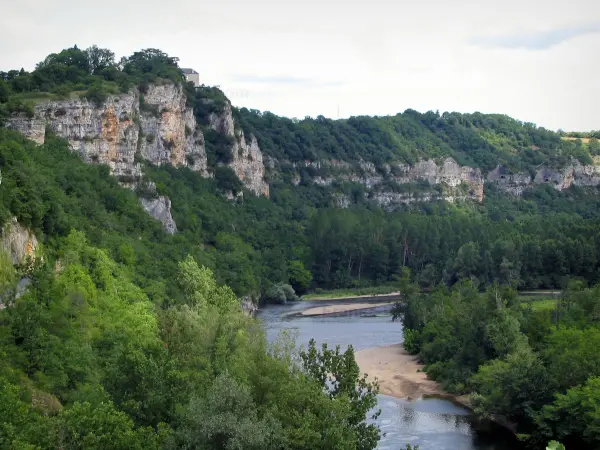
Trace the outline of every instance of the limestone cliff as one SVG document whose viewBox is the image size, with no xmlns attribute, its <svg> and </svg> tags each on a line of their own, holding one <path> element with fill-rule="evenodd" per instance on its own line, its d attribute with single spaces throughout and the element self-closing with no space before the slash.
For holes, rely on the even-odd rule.
<svg viewBox="0 0 600 450">
<path fill-rule="evenodd" d="M 78 152 L 86 162 L 107 164 L 112 174 L 117 177 L 122 185 L 133 188 L 140 184 L 142 177 L 142 167 L 139 161 L 144 160 L 156 165 L 169 164 L 178 167 L 188 167 L 204 176 L 211 176 L 208 169 L 204 135 L 197 124 L 192 108 L 187 106 L 185 93 L 180 85 L 169 82 L 149 86 L 143 93 L 134 88 L 126 93 L 111 95 L 100 105 L 81 97 L 73 97 L 69 99 L 43 102 L 36 105 L 34 116 L 16 115 L 8 119 L 6 125 L 40 144 L 44 143 L 47 128 L 68 141 L 72 150 Z M 231 105 L 227 102 L 223 112 L 209 116 L 209 127 L 232 139 L 232 159 L 228 164 L 246 187 L 256 195 L 269 195 L 269 187 L 264 179 L 265 171 L 262 154 L 254 135 L 246 136 L 242 130 L 236 128 L 232 113 Z M 163 196 L 152 200 L 143 199 L 142 204 L 149 213 L 163 223 L 167 232 L 174 233 L 177 228 L 170 214 L 170 201 Z"/>
<path fill-rule="evenodd" d="M 107 164 L 114 175 L 127 185 L 134 185 L 141 176 L 141 165 L 134 160 L 137 151 L 143 159 L 157 165 L 169 163 L 178 166 L 189 166 L 194 170 L 206 173 L 206 158 L 203 136 L 197 131 L 192 109 L 185 106 L 185 98 L 181 86 L 170 83 L 159 85 L 150 85 L 145 95 L 134 89 L 127 93 L 109 96 L 101 105 L 79 97 L 62 100 L 44 102 L 36 105 L 34 118 L 30 118 L 20 115 L 7 119 L 7 126 L 17 130 L 38 143 L 44 143 L 46 126 L 50 128 L 59 136 L 67 139 L 71 148 L 76 151 L 88 162 Z"/>
<path fill-rule="evenodd" d="M 334 174 L 326 176 L 316 176 L 311 179 L 313 183 L 321 185 L 330 185 L 335 182 L 345 181 L 365 185 L 367 198 L 371 199 L 387 209 L 392 209 L 398 205 L 417 202 L 427 202 L 437 200 L 444 200 L 452 202 L 470 199 L 481 203 L 484 198 L 484 179 L 480 170 L 465 166 L 460 166 L 453 158 L 447 158 L 441 161 L 425 160 L 419 161 L 412 165 L 399 163 L 385 164 L 378 171 L 373 163 L 362 161 L 357 168 L 346 162 L 334 160 L 326 161 L 306 162 L 303 167 L 310 167 L 316 170 L 326 169 Z M 339 197 L 333 199 L 335 204 L 342 207 L 348 206 L 349 200 Z M 413 184 L 416 190 L 401 186 Z"/>
<path fill-rule="evenodd" d="M 263 162 L 263 156 L 255 136 L 251 135 L 247 138 L 241 129 L 236 129 L 232 113 L 231 105 L 227 102 L 224 109 L 220 114 L 212 113 L 209 117 L 209 127 L 221 134 L 229 137 L 234 141 L 231 149 L 232 155 L 232 161 L 227 165 L 232 168 L 236 175 L 249 190 L 258 196 L 263 195 L 269 198 L 269 186 L 265 179 L 265 166 Z"/>
<path fill-rule="evenodd" d="M 32 231 L 20 225 L 15 217 L 4 226 L 0 232 L 0 248 L 10 256 L 13 264 L 16 265 L 26 263 L 28 258 L 35 259 L 38 246 L 38 242 L 36 237 Z"/>
<path fill-rule="evenodd" d="M 193 170 L 200 171 L 203 175 L 207 176 L 207 163 L 203 135 L 197 128 L 192 109 L 186 106 L 186 99 L 180 87 L 172 84 L 165 84 L 161 85 L 151 85 L 146 93 L 141 96 L 140 107 L 142 111 L 140 115 L 140 129 L 143 135 L 139 145 L 141 156 L 156 165 L 169 164 L 177 167 L 182 166 L 188 166 Z"/>
<path fill-rule="evenodd" d="M 600 166 L 592 165 L 584 165 L 572 158 L 571 163 L 559 169 L 545 166 L 539 166 L 533 174 L 522 172 L 518 172 L 514 173 L 505 166 L 499 165 L 492 171 L 488 173 L 487 180 L 496 184 L 500 190 L 512 195 L 519 196 L 529 187 L 539 184 L 548 184 L 560 191 L 568 188 L 573 185 L 578 186 L 600 186 Z"/>
<path fill-rule="evenodd" d="M 211 176 L 208 170 L 204 135 L 197 125 L 192 108 L 186 106 L 186 97 L 181 86 L 169 82 L 151 85 L 142 93 L 135 89 L 123 94 L 110 96 L 100 105 L 79 97 L 36 104 L 34 117 L 30 118 L 22 114 L 7 119 L 7 127 L 20 131 L 29 138 L 40 144 L 44 142 L 47 127 L 68 141 L 71 148 L 76 151 L 88 162 L 106 164 L 123 185 L 134 187 L 142 177 L 141 165 L 137 161 L 136 156 L 155 165 L 170 164 L 177 167 L 189 167 L 205 176 Z M 218 114 L 212 113 L 209 118 L 209 127 L 232 139 L 232 160 L 228 164 L 247 188 L 256 195 L 269 195 L 269 186 L 264 179 L 265 171 L 262 153 L 254 135 L 246 136 L 242 130 L 236 128 L 230 103 L 226 102 L 224 110 Z"/>
</svg>

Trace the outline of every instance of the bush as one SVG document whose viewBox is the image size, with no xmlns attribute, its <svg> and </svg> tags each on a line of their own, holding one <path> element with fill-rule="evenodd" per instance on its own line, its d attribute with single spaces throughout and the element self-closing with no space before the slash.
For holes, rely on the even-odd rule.
<svg viewBox="0 0 600 450">
<path fill-rule="evenodd" d="M 421 333 L 417 330 L 408 329 L 404 329 L 403 333 L 404 335 L 404 340 L 403 344 L 404 348 L 409 354 L 414 355 L 418 354 L 420 352 L 421 342 Z"/>
<path fill-rule="evenodd" d="M 236 194 L 241 190 L 243 185 L 233 170 L 230 167 L 220 166 L 215 169 L 215 180 L 217 184 L 218 188 L 224 191 L 230 191 Z"/>
<path fill-rule="evenodd" d="M 278 283 L 270 287 L 264 294 L 263 297 L 263 302 L 268 303 L 285 304 L 289 301 L 294 301 L 298 300 L 294 290 L 290 284 Z"/>
<path fill-rule="evenodd" d="M 11 114 L 25 113 L 28 118 L 33 118 L 35 115 L 35 111 L 34 104 L 30 102 L 24 102 L 20 100 L 16 99 L 10 99 L 6 105 L 6 111 Z"/>
<path fill-rule="evenodd" d="M 95 83 L 89 87 L 87 91 L 83 96 L 98 106 L 100 106 L 105 102 L 108 97 L 108 93 L 103 84 L 99 83 Z"/>
</svg>

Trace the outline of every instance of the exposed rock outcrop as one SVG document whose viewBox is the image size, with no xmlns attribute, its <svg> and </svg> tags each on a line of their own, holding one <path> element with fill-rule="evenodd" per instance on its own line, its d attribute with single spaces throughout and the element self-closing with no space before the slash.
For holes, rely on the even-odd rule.
<svg viewBox="0 0 600 450">
<path fill-rule="evenodd" d="M 32 231 L 19 224 L 16 218 L 12 218 L 2 229 L 0 233 L 0 248 L 9 255 L 14 265 L 25 264 L 29 257 L 32 261 L 36 258 L 36 254 L 38 247 L 38 242 L 36 237 Z"/>
<path fill-rule="evenodd" d="M 122 183 L 132 186 L 141 178 L 141 165 L 134 160 L 137 151 L 142 158 L 156 165 L 167 164 L 186 166 L 206 174 L 206 157 L 203 134 L 197 131 L 192 109 L 185 106 L 185 98 L 181 86 L 171 83 L 150 86 L 144 96 L 134 89 L 125 94 L 109 96 L 100 106 L 84 98 L 73 98 L 64 100 L 44 102 L 36 105 L 33 119 L 22 115 L 13 116 L 7 120 L 7 126 L 16 130 L 38 143 L 44 143 L 44 131 L 47 126 L 61 137 L 67 139 L 71 148 L 76 151 L 88 162 L 107 164 Z"/>
<path fill-rule="evenodd" d="M 269 198 L 269 186 L 265 179 L 265 166 L 263 162 L 263 156 L 255 136 L 251 135 L 247 138 L 241 129 L 236 129 L 230 104 L 226 103 L 225 107 L 222 113 L 218 114 L 212 113 L 209 117 L 209 127 L 221 134 L 230 137 L 233 142 L 232 149 L 232 160 L 228 165 L 232 168 L 236 175 L 249 190 L 258 196 L 263 195 Z"/>
<path fill-rule="evenodd" d="M 512 173 L 505 167 L 499 164 L 494 170 L 488 173 L 487 180 L 493 182 L 503 191 L 516 196 L 520 196 L 523 192 L 532 182 L 531 176 L 527 173 L 524 172 Z"/>
<path fill-rule="evenodd" d="M 242 310 L 245 314 L 249 316 L 253 316 L 258 310 L 258 308 L 253 300 L 251 296 L 245 296 L 240 299 L 242 308 Z"/>
<path fill-rule="evenodd" d="M 438 163 L 431 159 L 419 161 L 413 165 L 399 163 L 383 165 L 378 171 L 373 163 L 361 161 L 357 169 L 346 162 L 334 160 L 305 162 L 301 167 L 311 167 L 317 170 L 323 168 L 333 169 L 336 174 L 327 177 L 319 176 L 313 176 L 312 182 L 319 185 L 326 186 L 330 185 L 335 181 L 345 181 L 364 185 L 367 189 L 368 197 L 387 209 L 392 209 L 396 205 L 418 202 L 426 202 L 438 200 L 454 201 L 466 199 L 482 202 L 484 198 L 484 179 L 480 169 L 476 169 L 466 166 L 460 166 L 453 158 L 447 158 Z M 423 181 L 427 184 L 419 188 L 419 192 L 396 192 L 388 187 L 389 183 L 402 185 Z M 344 207 L 348 206 L 347 202 L 334 198 L 334 203 Z"/>
<path fill-rule="evenodd" d="M 172 235 L 177 232 L 176 224 L 171 214 L 171 202 L 169 198 L 165 196 L 160 196 L 157 198 L 149 199 L 141 197 L 140 202 L 149 215 L 162 223 L 166 232 Z"/>
<path fill-rule="evenodd" d="M 161 85 L 151 85 L 146 93 L 141 98 L 140 128 L 143 134 L 139 147 L 142 157 L 156 165 L 169 164 L 177 167 L 182 166 L 188 166 L 194 170 L 207 174 L 207 164 L 203 136 L 196 126 L 196 122 L 192 109 L 186 106 L 186 99 L 180 87 L 172 84 L 165 84 Z"/>
<path fill-rule="evenodd" d="M 534 177 L 528 173 L 522 172 L 513 173 L 505 166 L 499 165 L 492 171 L 488 173 L 487 180 L 496 184 L 501 191 L 520 197 L 527 188 L 537 184 L 549 184 L 559 191 L 569 188 L 573 185 L 578 186 L 600 186 L 600 166 L 592 165 L 583 165 L 578 160 L 573 159 L 570 164 L 560 169 L 544 166 L 537 167 Z"/>
</svg>

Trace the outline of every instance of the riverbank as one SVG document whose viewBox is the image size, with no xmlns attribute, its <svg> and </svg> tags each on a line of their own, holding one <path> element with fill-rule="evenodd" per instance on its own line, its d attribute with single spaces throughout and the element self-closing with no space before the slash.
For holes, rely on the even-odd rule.
<svg viewBox="0 0 600 450">
<path fill-rule="evenodd" d="M 420 364 L 417 357 L 407 353 L 401 343 L 387 346 L 375 347 L 356 352 L 355 357 L 361 373 L 368 373 L 368 381 L 378 380 L 381 394 L 411 401 L 421 397 L 432 396 L 444 398 L 471 410 L 473 409 L 469 395 L 456 395 L 445 392 L 437 382 L 429 379 L 424 371 L 424 365 Z M 490 420 L 516 434 L 516 424 L 509 421 L 503 416 L 491 415 Z"/>
<path fill-rule="evenodd" d="M 366 292 L 362 295 L 359 290 L 357 294 L 350 291 L 337 291 L 321 294 L 310 294 L 302 296 L 301 300 L 314 301 L 349 300 L 368 298 L 394 298 L 400 295 L 400 291 L 393 290 L 384 292 L 379 293 L 375 292 L 372 293 Z"/>
<path fill-rule="evenodd" d="M 381 302 L 377 303 L 360 303 L 340 304 L 336 304 L 309 308 L 301 312 L 301 316 L 316 316 L 334 314 L 371 309 L 383 306 L 387 306 L 391 304 L 390 302 Z"/>
<path fill-rule="evenodd" d="M 367 373 L 370 382 L 377 378 L 380 386 L 380 393 L 398 398 L 412 400 L 426 395 L 449 396 L 435 381 L 428 379 L 426 374 L 423 370 L 424 366 L 418 362 L 417 357 L 407 353 L 401 343 L 396 345 L 377 347 L 361 350 L 356 353 L 356 360 L 360 368 L 361 373 Z"/>
</svg>

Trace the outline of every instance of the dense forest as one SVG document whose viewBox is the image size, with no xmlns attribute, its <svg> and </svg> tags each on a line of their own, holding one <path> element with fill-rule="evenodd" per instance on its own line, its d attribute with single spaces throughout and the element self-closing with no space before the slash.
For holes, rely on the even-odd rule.
<svg viewBox="0 0 600 450">
<path fill-rule="evenodd" d="M 435 202 L 409 205 L 397 212 L 387 212 L 366 198 L 363 186 L 355 184 L 323 186 L 309 182 L 315 169 L 292 164 L 323 159 L 382 164 L 451 156 L 461 163 L 488 170 L 500 163 L 525 172 L 542 163 L 559 165 L 576 158 L 587 164 L 600 152 L 596 134 L 577 136 L 557 133 L 503 116 L 409 111 L 390 117 L 358 117 L 336 121 L 324 118 L 294 120 L 242 108 L 232 108 L 237 125 L 256 136 L 263 153 L 275 162 L 270 173 L 271 198 L 246 195 L 229 201 L 225 193 L 244 189 L 232 171 L 219 164 L 229 161 L 231 143 L 204 127 L 209 164 L 216 177 L 206 179 L 186 168 L 144 166 L 145 180 L 155 182 L 158 194 L 169 196 L 179 232 L 171 236 L 139 205 L 139 192 L 121 187 L 105 166 L 87 164 L 48 129 L 44 145 L 37 145 L 12 130 L 0 129 L 0 228 L 14 218 L 34 232 L 41 243 L 39 258 L 14 268 L 5 254 L 0 259 L 0 332 L 0 416 L 0 447 L 12 449 L 63 448 L 191 448 L 374 449 L 379 431 L 365 421 L 378 389 L 361 378 L 352 353 L 313 346 L 300 353 L 286 339 L 269 346 L 259 325 L 241 312 L 240 296 L 282 303 L 310 290 L 401 283 L 406 296 L 395 312 L 405 326 L 406 345 L 428 365 L 428 374 L 456 393 L 476 391 L 473 402 L 480 413 L 501 415 L 518 424 L 518 432 L 534 447 L 552 438 L 593 447 L 598 443 L 598 362 L 593 352 L 598 343 L 598 287 L 588 288 L 600 282 L 600 198 L 597 188 L 572 187 L 562 192 L 541 184 L 514 199 L 488 185 L 483 204 Z M 209 113 L 225 107 L 227 100 L 219 89 L 186 85 L 176 59 L 150 48 L 116 62 L 111 51 L 94 47 L 83 51 L 75 47 L 47 57 L 31 73 L 19 70 L 0 73 L 0 120 L 14 113 L 32 114 L 35 102 L 81 96 L 100 103 L 110 96 L 166 80 L 184 84 L 188 102 L 202 128 Z M 553 309 L 537 310 L 520 302 L 513 289 L 568 289 Z M 353 200 L 347 209 L 337 208 L 331 198 L 340 190 Z M 290 183 L 293 171 L 300 171 L 301 183 Z M 25 292 L 17 288 L 21 279 L 30 283 Z"/>
<path fill-rule="evenodd" d="M 461 164 L 489 171 L 502 164 L 516 171 L 527 171 L 540 164 L 561 165 L 574 156 L 583 163 L 591 163 L 590 152 L 582 141 L 561 139 L 561 134 L 528 123 L 524 123 L 500 114 L 464 114 L 453 112 L 442 113 L 430 111 L 425 113 L 409 110 L 395 116 L 377 117 L 361 116 L 338 120 L 328 119 L 322 116 L 297 120 L 280 117 L 270 113 L 242 108 L 237 111 L 237 117 L 243 128 L 256 135 L 264 152 L 277 160 L 290 163 L 334 158 L 348 162 L 369 161 L 380 167 L 383 163 L 398 162 L 412 164 L 421 159 L 451 157 Z M 597 139 L 592 137 L 591 146 L 595 156 L 600 149 Z"/>
<path fill-rule="evenodd" d="M 519 437 L 533 448 L 542 447 L 550 438 L 559 439 L 568 448 L 598 448 L 600 441 L 600 355 L 597 350 L 600 343 L 600 284 L 588 289 L 580 281 L 572 281 L 560 297 L 542 302 L 527 302 L 507 285 L 492 284 L 482 295 L 470 282 L 459 283 L 451 289 L 440 286 L 428 294 L 421 294 L 405 275 L 403 282 L 404 302 L 396 304 L 395 314 L 404 324 L 405 349 L 418 356 L 426 364 L 429 377 L 441 382 L 448 391 L 460 394 L 472 392 L 471 400 L 475 410 L 484 416 L 500 417 L 514 425 Z"/>
</svg>

